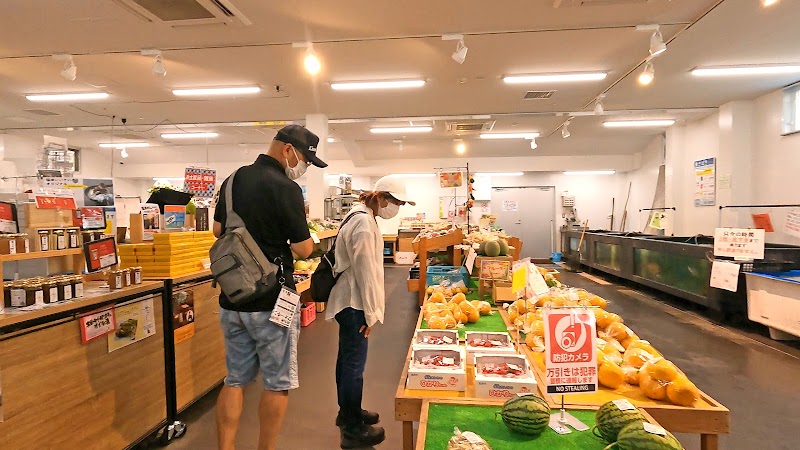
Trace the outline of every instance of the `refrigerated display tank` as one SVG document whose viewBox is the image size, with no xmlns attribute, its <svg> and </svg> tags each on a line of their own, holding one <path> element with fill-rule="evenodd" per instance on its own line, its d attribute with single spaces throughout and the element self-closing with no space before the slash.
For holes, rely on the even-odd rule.
<svg viewBox="0 0 800 450">
<path fill-rule="evenodd" d="M 713 237 L 707 236 L 682 237 L 649 235 L 638 233 L 627 233 L 593 230 L 586 233 L 580 253 L 581 264 L 664 292 L 706 307 L 721 314 L 724 319 L 733 320 L 745 319 L 747 315 L 747 303 L 745 273 L 756 271 L 763 272 L 778 272 L 800 269 L 800 247 L 787 245 L 766 244 L 764 260 L 742 264 L 738 291 L 735 293 L 710 287 L 710 277 L 713 258 Z M 570 260 L 577 258 L 581 231 L 568 231 L 562 234 L 563 255 Z"/>
</svg>

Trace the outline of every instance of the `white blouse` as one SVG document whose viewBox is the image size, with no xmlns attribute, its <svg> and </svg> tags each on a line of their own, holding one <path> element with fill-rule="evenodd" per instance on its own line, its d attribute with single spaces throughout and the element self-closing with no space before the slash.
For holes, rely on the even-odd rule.
<svg viewBox="0 0 800 450">
<path fill-rule="evenodd" d="M 331 320 L 342 310 L 349 307 L 364 311 L 367 324 L 371 328 L 375 323 L 384 321 L 385 301 L 383 255 L 383 239 L 372 210 L 363 204 L 359 203 L 353 207 L 348 216 L 357 211 L 365 211 L 367 214 L 357 214 L 339 231 L 335 252 L 336 262 L 334 270 L 341 275 L 331 291 L 326 311 L 326 319 Z"/>
</svg>

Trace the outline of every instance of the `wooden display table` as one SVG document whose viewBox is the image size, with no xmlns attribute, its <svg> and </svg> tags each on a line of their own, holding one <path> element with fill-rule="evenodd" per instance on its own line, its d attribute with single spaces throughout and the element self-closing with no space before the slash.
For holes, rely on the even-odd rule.
<svg viewBox="0 0 800 450">
<path fill-rule="evenodd" d="M 460 228 L 456 228 L 455 230 L 445 235 L 432 238 L 422 238 L 417 242 L 413 244 L 414 251 L 418 254 L 420 263 L 419 280 L 408 280 L 408 290 L 411 292 L 418 292 L 418 298 L 420 307 L 425 299 L 427 285 L 428 252 L 444 249 L 447 249 L 448 257 L 452 265 L 461 265 L 461 250 L 454 247 L 463 244 L 464 236 Z"/>
<path fill-rule="evenodd" d="M 164 356 L 164 333 L 161 319 L 163 283 L 146 283 L 110 292 L 99 288 L 100 283 L 86 283 L 84 298 L 34 312 L 3 315 L 0 321 L 0 375 L 2 379 L 2 405 L 0 409 L 0 448 L 19 449 L 127 448 L 166 425 L 166 402 Z M 109 353 L 109 338 L 103 336 L 82 344 L 78 317 L 88 311 L 131 305 L 140 305 L 151 300 L 155 334 Z"/>
<path fill-rule="evenodd" d="M 592 394 L 565 395 L 565 404 L 569 407 L 583 406 L 598 407 L 612 400 L 625 399 L 647 412 L 666 429 L 674 433 L 700 434 L 702 450 L 716 450 L 718 446 L 718 434 L 730 434 L 730 413 L 728 409 L 703 392 L 699 392 L 701 397 L 694 407 L 676 406 L 666 402 L 648 399 L 639 388 L 630 388 L 613 390 L 600 386 L 599 392 Z M 528 359 L 536 377 L 541 396 L 553 407 L 560 406 L 561 397 L 547 394 L 544 382 L 544 355 L 529 349 L 525 344 L 520 345 Z M 503 310 L 501 314 L 506 323 L 510 325 L 507 313 Z M 518 333 L 512 332 L 512 337 Z"/>
</svg>

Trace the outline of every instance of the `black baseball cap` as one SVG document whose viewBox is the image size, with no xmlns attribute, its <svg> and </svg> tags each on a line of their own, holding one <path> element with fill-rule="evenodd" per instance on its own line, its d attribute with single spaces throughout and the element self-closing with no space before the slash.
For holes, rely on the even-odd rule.
<svg viewBox="0 0 800 450">
<path fill-rule="evenodd" d="M 286 143 L 290 144 L 303 154 L 310 163 L 319 168 L 324 168 L 329 166 L 315 155 L 319 142 L 319 137 L 303 126 L 293 124 L 286 126 L 279 130 L 274 139 Z"/>
</svg>

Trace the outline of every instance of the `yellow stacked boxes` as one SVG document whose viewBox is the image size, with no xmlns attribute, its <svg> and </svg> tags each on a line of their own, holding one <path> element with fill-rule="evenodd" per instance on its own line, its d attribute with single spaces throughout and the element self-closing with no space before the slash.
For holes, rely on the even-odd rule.
<svg viewBox="0 0 800 450">
<path fill-rule="evenodd" d="M 216 239 L 211 232 L 172 232 L 155 234 L 153 244 L 137 244 L 125 246 L 120 246 L 120 255 L 123 267 L 141 266 L 144 277 L 157 278 L 171 278 L 190 274 L 204 269 L 203 260 L 209 259 L 209 251 Z"/>
</svg>

